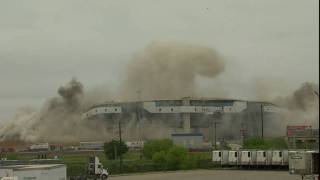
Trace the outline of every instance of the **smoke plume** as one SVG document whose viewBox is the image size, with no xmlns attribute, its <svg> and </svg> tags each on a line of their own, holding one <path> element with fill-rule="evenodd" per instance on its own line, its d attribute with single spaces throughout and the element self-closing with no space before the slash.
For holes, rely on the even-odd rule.
<svg viewBox="0 0 320 180">
<path fill-rule="evenodd" d="M 197 76 L 201 76 L 210 78 L 214 78 L 223 72 L 225 68 L 225 63 L 213 49 L 205 47 L 189 45 L 181 43 L 171 42 L 154 42 L 134 57 L 127 67 L 126 78 L 121 87 L 121 96 L 125 95 L 127 99 L 136 99 L 140 96 L 146 99 L 150 99 L 179 98 L 189 96 L 195 96 L 196 92 L 195 81 Z"/>
</svg>

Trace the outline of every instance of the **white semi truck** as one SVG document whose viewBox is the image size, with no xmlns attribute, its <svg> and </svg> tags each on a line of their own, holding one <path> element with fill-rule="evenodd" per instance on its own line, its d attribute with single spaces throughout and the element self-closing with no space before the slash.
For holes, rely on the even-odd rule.
<svg viewBox="0 0 320 180">
<path fill-rule="evenodd" d="M 91 179 L 98 180 L 106 180 L 109 176 L 109 174 L 107 170 L 108 169 L 104 169 L 102 164 L 97 156 L 90 156 L 87 164 L 86 171 L 85 175 L 79 176 L 73 176 L 68 178 L 71 180 L 87 180 Z"/>
<path fill-rule="evenodd" d="M 96 156 L 91 156 L 89 159 L 88 166 L 88 170 L 87 168 L 88 173 L 87 173 L 90 178 L 93 177 L 94 179 L 98 179 L 105 180 L 108 178 L 109 174 L 107 170 L 108 169 L 104 169 L 102 163 L 100 163 L 99 158 Z"/>
</svg>

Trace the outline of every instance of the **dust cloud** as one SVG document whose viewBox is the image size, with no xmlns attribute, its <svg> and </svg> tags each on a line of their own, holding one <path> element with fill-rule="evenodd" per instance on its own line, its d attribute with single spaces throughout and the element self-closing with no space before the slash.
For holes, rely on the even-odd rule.
<svg viewBox="0 0 320 180">
<path fill-rule="evenodd" d="M 61 86 L 58 90 L 59 97 L 51 98 L 45 103 L 40 111 L 24 110 L 19 111 L 14 119 L 5 123 L 0 126 L 0 141 L 9 140 L 19 140 L 29 142 L 61 142 L 70 143 L 79 141 L 79 139 L 86 140 L 93 140 L 98 139 L 102 136 L 107 136 L 107 132 L 104 127 L 92 122 L 80 118 L 83 110 L 83 98 L 84 94 L 83 89 L 83 85 L 75 79 L 73 79 L 64 86 Z"/>
<path fill-rule="evenodd" d="M 173 42 L 154 42 L 135 55 L 126 68 L 125 78 L 114 93 L 110 92 L 108 86 L 103 86 L 85 91 L 83 86 L 78 80 L 73 79 L 65 85 L 58 88 L 57 93 L 59 96 L 49 99 L 40 110 L 34 110 L 29 108 L 25 108 L 18 111 L 16 117 L 11 120 L 0 123 L 0 141 L 50 142 L 58 142 L 69 143 L 83 141 L 109 140 L 117 136 L 117 126 L 113 123 L 105 123 L 106 119 L 98 119 L 94 121 L 81 118 L 83 113 L 90 107 L 97 103 L 116 101 L 163 99 L 176 99 L 188 96 L 201 96 L 197 82 L 197 77 L 204 77 L 214 80 L 217 76 L 221 76 L 225 70 L 225 61 L 213 49 L 205 47 Z M 276 126 L 285 126 L 289 124 L 300 123 L 310 124 L 314 126 L 318 127 L 319 111 L 319 98 L 315 92 L 319 92 L 319 87 L 311 83 L 305 83 L 298 90 L 294 91 L 292 95 L 279 97 L 275 97 L 270 89 L 263 88 L 257 89 L 261 96 L 285 109 L 281 114 L 283 120 L 277 122 Z M 150 120 L 142 119 L 141 122 L 136 122 L 136 117 L 118 117 L 124 119 L 124 136 L 127 140 L 139 138 L 153 138 L 166 137 L 174 130 L 165 124 Z M 211 92 L 224 91 L 229 88 L 223 87 L 214 87 L 215 89 L 207 89 Z M 107 119 L 111 121 L 117 121 L 117 119 Z M 139 130 L 143 127 L 143 131 Z"/>
<path fill-rule="evenodd" d="M 224 62 L 217 54 L 214 50 L 206 47 L 197 46 L 173 42 L 155 42 L 136 55 L 127 67 L 126 78 L 120 85 L 119 94 L 114 95 L 107 90 L 107 87 L 90 89 L 85 94 L 83 85 L 74 78 L 64 86 L 58 88 L 58 93 L 59 97 L 49 99 L 43 106 L 40 111 L 29 111 L 23 110 L 19 111 L 13 120 L 1 124 L 0 129 L 0 141 L 7 140 L 20 140 L 30 142 L 38 142 L 42 141 L 55 142 L 76 142 L 80 140 L 103 140 L 114 137 L 117 132 L 115 131 L 116 127 L 109 126 L 101 121 L 90 121 L 81 118 L 82 113 L 94 104 L 112 100 L 112 96 L 115 101 L 124 100 L 137 99 L 136 91 L 140 91 L 144 99 L 165 98 L 178 98 L 195 95 L 195 80 L 197 76 L 201 76 L 213 78 L 222 73 L 225 67 Z M 170 128 L 160 124 L 145 122 L 143 127 L 151 131 L 143 131 L 144 134 L 139 134 L 138 130 L 134 130 L 140 125 L 128 118 L 127 123 L 124 127 L 125 133 L 123 134 L 129 138 L 135 136 L 152 137 L 162 136 L 167 131 L 173 131 Z M 159 130 L 159 127 L 163 127 L 160 133 L 154 133 L 155 129 Z"/>
<path fill-rule="evenodd" d="M 291 125 L 310 125 L 314 128 L 319 128 L 319 86 L 313 83 L 305 82 L 296 90 L 292 94 L 288 96 L 280 97 L 273 99 L 273 102 L 277 105 L 284 108 L 281 114 L 282 118 L 282 122 Z"/>
<path fill-rule="evenodd" d="M 223 72 L 225 68 L 225 64 L 223 60 L 213 49 L 201 46 L 197 46 L 174 42 L 154 42 L 148 46 L 141 52 L 136 55 L 127 67 L 126 78 L 122 84 L 121 89 L 121 94 L 122 98 L 134 100 L 141 98 L 149 100 L 152 99 L 175 99 L 190 96 L 197 96 L 196 92 L 197 88 L 195 86 L 197 76 L 200 76 L 210 78 L 214 78 Z"/>
</svg>

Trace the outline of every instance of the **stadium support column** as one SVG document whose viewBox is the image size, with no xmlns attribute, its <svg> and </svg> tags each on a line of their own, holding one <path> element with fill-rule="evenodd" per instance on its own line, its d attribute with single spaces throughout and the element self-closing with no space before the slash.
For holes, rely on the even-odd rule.
<svg viewBox="0 0 320 180">
<path fill-rule="evenodd" d="M 190 113 L 184 113 L 183 116 L 183 127 L 184 133 L 190 133 L 191 132 L 190 123 Z"/>
<path fill-rule="evenodd" d="M 182 117 L 183 119 L 183 129 L 184 133 L 191 133 L 191 128 L 190 117 L 190 113 L 183 113 Z M 183 98 L 183 105 L 186 106 L 190 106 L 190 98 Z"/>
</svg>

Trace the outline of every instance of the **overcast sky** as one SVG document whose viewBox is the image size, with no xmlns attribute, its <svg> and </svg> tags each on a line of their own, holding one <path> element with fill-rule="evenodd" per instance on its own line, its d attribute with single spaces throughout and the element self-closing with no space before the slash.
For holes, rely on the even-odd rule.
<svg viewBox="0 0 320 180">
<path fill-rule="evenodd" d="M 319 11 L 319 0 L 187 0 L 74 0 L 26 0 L 0 0 L 0 119 L 11 119 L 18 107 L 27 105 L 38 107 L 48 98 L 56 95 L 57 87 L 65 83 L 73 77 L 77 77 L 86 87 L 90 88 L 106 84 L 111 87 L 116 87 L 123 76 L 123 71 L 133 54 L 142 49 L 153 41 L 176 41 L 212 47 L 222 55 L 227 61 L 227 68 L 224 76 L 220 77 L 221 84 L 234 84 L 235 92 L 238 88 L 250 91 L 250 83 L 256 79 L 270 77 L 288 85 L 289 89 L 298 87 L 302 82 L 307 81 L 318 83 L 319 65 L 319 33 L 318 15 Z M 242 96 L 247 97 L 249 93 Z"/>
</svg>

